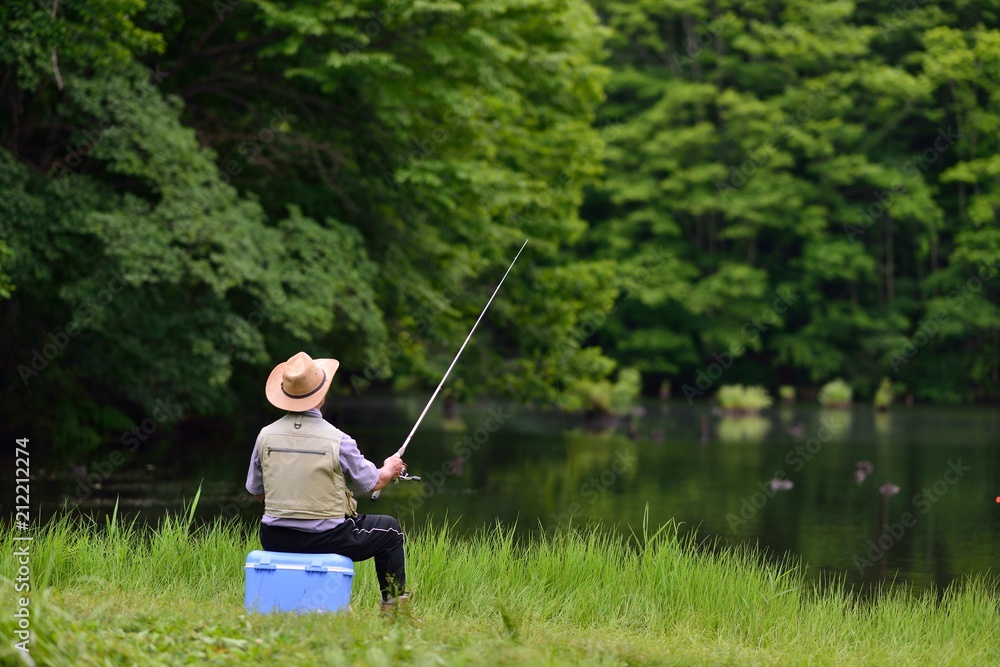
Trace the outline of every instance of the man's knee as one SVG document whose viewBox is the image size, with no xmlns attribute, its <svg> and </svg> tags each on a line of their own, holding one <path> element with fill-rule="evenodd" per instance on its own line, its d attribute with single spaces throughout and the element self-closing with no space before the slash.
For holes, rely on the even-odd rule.
<svg viewBox="0 0 1000 667">
<path fill-rule="evenodd" d="M 400 541 L 404 541 L 404 534 L 400 522 L 394 517 L 387 515 L 378 515 L 377 517 L 373 517 L 375 526 Z"/>
<path fill-rule="evenodd" d="M 405 537 L 401 525 L 398 520 L 394 517 L 387 517 L 389 525 L 389 528 L 397 533 L 400 541 L 404 541 Z"/>
</svg>

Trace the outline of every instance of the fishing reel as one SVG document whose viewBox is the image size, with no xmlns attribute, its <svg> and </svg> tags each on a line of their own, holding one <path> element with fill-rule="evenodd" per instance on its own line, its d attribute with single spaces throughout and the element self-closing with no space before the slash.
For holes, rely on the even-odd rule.
<svg viewBox="0 0 1000 667">
<path fill-rule="evenodd" d="M 404 465 L 404 467 L 399 475 L 393 478 L 393 483 L 397 483 L 401 480 L 408 481 L 421 481 L 420 476 L 410 475 L 407 468 Z M 382 490 L 372 492 L 371 499 L 373 502 L 377 500 Z"/>
<path fill-rule="evenodd" d="M 397 484 L 399 480 L 406 481 L 421 481 L 420 476 L 410 475 L 408 470 L 405 466 L 401 473 L 394 480 Z"/>
</svg>

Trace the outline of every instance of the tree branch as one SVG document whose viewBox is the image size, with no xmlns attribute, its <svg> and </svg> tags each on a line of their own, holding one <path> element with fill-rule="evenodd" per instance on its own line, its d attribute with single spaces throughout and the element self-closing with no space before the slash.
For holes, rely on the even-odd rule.
<svg viewBox="0 0 1000 667">
<path fill-rule="evenodd" d="M 57 53 L 55 48 L 53 45 L 51 53 L 52 66 L 59 92 L 62 91 L 64 87 L 58 63 Z M 52 20 L 55 21 L 58 7 L 58 0 L 53 0 L 51 15 Z"/>
</svg>

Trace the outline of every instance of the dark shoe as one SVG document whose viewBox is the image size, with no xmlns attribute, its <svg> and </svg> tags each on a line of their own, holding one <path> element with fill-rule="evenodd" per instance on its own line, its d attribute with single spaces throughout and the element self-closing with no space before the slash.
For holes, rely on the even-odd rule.
<svg viewBox="0 0 1000 667">
<path fill-rule="evenodd" d="M 381 604 L 381 611 L 384 613 L 395 613 L 402 609 L 407 607 L 413 593 L 405 590 L 401 595 L 384 601 Z"/>
</svg>

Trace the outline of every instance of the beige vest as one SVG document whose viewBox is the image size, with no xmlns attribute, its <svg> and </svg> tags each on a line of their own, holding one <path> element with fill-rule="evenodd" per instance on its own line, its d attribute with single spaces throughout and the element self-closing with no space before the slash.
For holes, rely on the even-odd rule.
<svg viewBox="0 0 1000 667">
<path fill-rule="evenodd" d="M 257 441 L 258 455 L 260 461 L 265 492 L 265 515 L 278 518 L 309 519 L 341 518 L 356 515 L 357 502 L 348 488 L 340 466 L 340 443 L 345 434 L 321 418 L 295 413 L 290 413 L 261 430 Z"/>
</svg>

